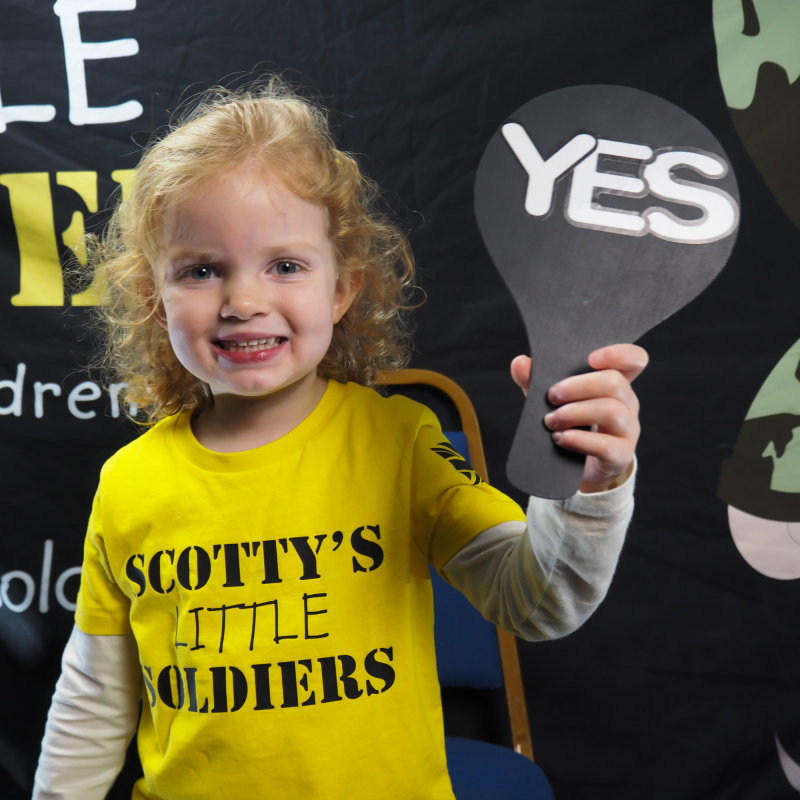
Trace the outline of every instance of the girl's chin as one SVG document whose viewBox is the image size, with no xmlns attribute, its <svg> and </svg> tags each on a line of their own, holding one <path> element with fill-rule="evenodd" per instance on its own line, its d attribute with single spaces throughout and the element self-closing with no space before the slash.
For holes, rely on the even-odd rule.
<svg viewBox="0 0 800 800">
<path fill-rule="evenodd" d="M 300 376 L 292 376 L 281 381 L 277 376 L 271 380 L 231 381 L 208 382 L 212 393 L 215 397 L 226 396 L 231 396 L 254 399 L 263 398 L 276 395 L 290 389 L 299 390 L 305 387 L 312 392 L 317 382 L 316 369 L 311 372 Z"/>
</svg>

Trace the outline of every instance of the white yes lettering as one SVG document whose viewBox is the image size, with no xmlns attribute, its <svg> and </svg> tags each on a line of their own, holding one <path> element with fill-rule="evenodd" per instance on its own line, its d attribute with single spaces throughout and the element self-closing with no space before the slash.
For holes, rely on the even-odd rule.
<svg viewBox="0 0 800 800">
<path fill-rule="evenodd" d="M 647 221 L 636 212 L 605 208 L 594 201 L 595 189 L 601 189 L 604 193 L 624 196 L 641 197 L 647 194 L 647 186 L 642 179 L 632 176 L 597 171 L 599 156 L 606 155 L 642 161 L 652 158 L 653 150 L 646 146 L 600 139 L 595 150 L 574 169 L 567 207 L 568 219 L 577 226 L 637 235 L 644 235 L 647 231 Z"/>
<path fill-rule="evenodd" d="M 552 198 L 555 181 L 595 147 L 596 141 L 592 135 L 582 134 L 575 137 L 545 162 L 522 126 L 516 123 L 508 123 L 502 126 L 502 134 L 528 174 L 529 178 L 525 204 L 526 212 L 533 216 L 543 216 L 549 213 L 552 203 Z"/>
<path fill-rule="evenodd" d="M 531 216 L 544 217 L 551 211 L 556 180 L 572 169 L 571 184 L 565 210 L 566 219 L 574 226 L 637 236 L 650 234 L 668 241 L 696 244 L 712 242 L 728 237 L 737 227 L 739 215 L 738 205 L 732 196 L 719 188 L 675 177 L 674 169 L 690 169 L 711 180 L 723 178 L 729 172 L 726 162 L 715 154 L 669 149 L 655 151 L 647 145 L 598 139 L 586 133 L 577 135 L 548 159 L 544 160 L 523 127 L 515 122 L 502 126 L 502 134 L 529 177 L 524 210 Z M 641 212 L 608 207 L 596 202 L 599 194 L 641 198 L 650 194 L 662 200 L 697 208 L 703 213 L 699 219 L 688 220 L 680 218 L 667 209 L 655 205 Z M 601 155 L 641 162 L 640 177 L 597 170 Z"/>
<path fill-rule="evenodd" d="M 644 168 L 643 177 L 649 186 L 651 194 L 661 199 L 699 208 L 704 214 L 698 221 L 688 221 L 679 219 L 665 209 L 654 207 L 644 212 L 651 234 L 663 239 L 691 243 L 705 243 L 719 240 L 731 234 L 737 226 L 739 213 L 737 204 L 730 195 L 718 188 L 679 179 L 672 175 L 672 170 L 681 167 L 689 168 L 709 178 L 718 179 L 728 173 L 727 164 L 716 155 L 684 151 L 666 151 L 660 153 L 655 160 Z"/>
</svg>

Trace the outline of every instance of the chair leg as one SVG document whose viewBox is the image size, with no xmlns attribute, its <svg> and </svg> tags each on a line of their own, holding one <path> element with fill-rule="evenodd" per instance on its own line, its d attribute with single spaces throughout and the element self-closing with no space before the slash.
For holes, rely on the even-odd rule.
<svg viewBox="0 0 800 800">
<path fill-rule="evenodd" d="M 498 627 L 497 632 L 510 719 L 514 751 L 534 761 L 527 710 L 516 642 L 514 635 Z"/>
</svg>

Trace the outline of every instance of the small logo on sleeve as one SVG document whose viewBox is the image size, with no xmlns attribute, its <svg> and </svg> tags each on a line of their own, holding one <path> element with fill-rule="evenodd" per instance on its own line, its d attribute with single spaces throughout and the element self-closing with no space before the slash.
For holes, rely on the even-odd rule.
<svg viewBox="0 0 800 800">
<path fill-rule="evenodd" d="M 450 463 L 455 469 L 466 477 L 470 481 L 472 485 L 478 485 L 484 482 L 482 479 L 453 447 L 449 442 L 445 441 L 430 449 L 439 455 Z"/>
</svg>

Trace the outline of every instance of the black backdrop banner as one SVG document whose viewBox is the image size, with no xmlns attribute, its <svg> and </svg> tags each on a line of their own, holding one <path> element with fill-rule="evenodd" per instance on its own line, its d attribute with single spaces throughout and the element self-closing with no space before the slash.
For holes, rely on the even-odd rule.
<svg viewBox="0 0 800 800">
<path fill-rule="evenodd" d="M 740 542 L 731 507 L 769 521 L 769 504 L 737 504 L 742 480 L 718 488 L 723 467 L 752 419 L 787 413 L 800 417 L 799 386 L 791 368 L 780 386 L 789 407 L 760 402 L 778 362 L 797 365 L 800 232 L 798 192 L 800 124 L 800 18 L 797 0 L 670 0 L 465 2 L 461 0 L 363 0 L 217 3 L 200 0 L 0 0 L 0 457 L 3 533 L 0 543 L 0 635 L 3 712 L 0 718 L 0 797 L 29 797 L 47 709 L 72 621 L 86 521 L 102 462 L 138 432 L 120 414 L 118 390 L 83 370 L 93 347 L 84 325 L 93 290 L 75 291 L 64 281 L 62 263 L 86 230 L 98 230 L 147 140 L 188 93 L 278 70 L 328 104 L 340 146 L 355 153 L 411 233 L 428 301 L 417 315 L 415 366 L 438 370 L 460 382 L 475 403 L 481 420 L 492 482 L 522 502 L 503 470 L 524 399 L 508 377 L 508 362 L 528 346 L 519 312 L 481 243 L 472 208 L 477 164 L 491 136 L 514 109 L 549 91 L 584 84 L 610 84 L 644 90 L 684 109 L 712 132 L 732 162 L 742 199 L 738 242 L 724 271 L 702 295 L 641 339 L 653 363 L 637 384 L 643 419 L 637 513 L 607 602 L 582 630 L 559 642 L 520 646 L 535 752 L 559 800 L 791 798 L 800 791 L 800 650 L 798 574 L 770 575 Z M 738 444 L 739 464 L 754 463 L 763 497 L 798 493 L 800 472 L 791 468 L 791 431 L 784 419 L 779 434 L 760 433 L 766 451 Z M 109 797 L 129 798 L 135 764 L 131 762 Z M 782 542 L 786 558 L 797 560 L 800 546 Z M 778 484 L 769 465 L 782 464 Z"/>
</svg>

